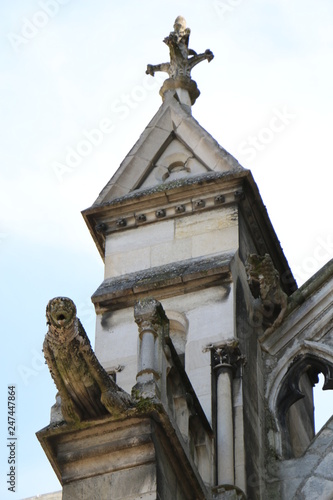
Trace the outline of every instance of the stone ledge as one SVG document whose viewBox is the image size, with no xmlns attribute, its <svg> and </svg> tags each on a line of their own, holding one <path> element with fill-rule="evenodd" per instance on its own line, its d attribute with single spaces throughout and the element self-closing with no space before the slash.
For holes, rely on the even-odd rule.
<svg viewBox="0 0 333 500">
<path fill-rule="evenodd" d="M 207 258 L 203 258 L 191 259 L 153 268 L 139 272 L 132 273 L 118 277 L 106 279 L 95 292 L 92 297 L 92 301 L 96 308 L 122 297 L 126 296 L 126 301 L 132 294 L 135 300 L 138 293 L 154 291 L 154 296 L 157 296 L 157 291 L 174 285 L 190 286 L 190 282 L 197 280 L 214 280 L 218 275 L 219 279 L 230 280 L 230 263 L 234 256 L 234 252 Z"/>
</svg>

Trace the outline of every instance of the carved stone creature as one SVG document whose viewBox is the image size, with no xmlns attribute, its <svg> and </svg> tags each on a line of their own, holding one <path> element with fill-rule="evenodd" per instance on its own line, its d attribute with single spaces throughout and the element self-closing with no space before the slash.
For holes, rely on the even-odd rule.
<svg viewBox="0 0 333 500">
<path fill-rule="evenodd" d="M 247 261 L 246 269 L 249 286 L 254 297 L 261 299 L 261 312 L 263 316 L 263 322 L 266 327 L 265 336 L 269 334 L 279 326 L 281 325 L 287 309 L 287 296 L 283 291 L 280 284 L 280 277 L 278 272 L 274 267 L 273 263 L 269 254 L 262 256 L 255 254 L 250 254 Z"/>
<path fill-rule="evenodd" d="M 190 79 L 190 74 L 193 67 L 202 61 L 207 59 L 209 63 L 214 57 L 213 53 L 208 48 L 203 54 L 198 54 L 193 50 L 188 48 L 190 29 L 186 27 L 186 21 L 182 16 L 178 16 L 175 21 L 174 30 L 163 41 L 168 45 L 170 53 L 170 63 L 164 63 L 156 65 L 148 64 L 146 73 L 154 76 L 156 71 L 168 72 L 169 78 L 175 79 L 180 78 L 186 78 Z"/>
<path fill-rule="evenodd" d="M 49 301 L 46 310 L 46 315 L 49 328 L 44 341 L 43 350 L 46 361 L 61 398 L 61 409 L 64 419 L 68 422 L 78 422 L 108 414 L 116 416 L 125 411 L 132 404 L 130 396 L 120 388 L 109 376 L 100 364 L 93 351 L 86 333 L 80 321 L 77 317 L 75 304 L 69 298 L 57 297 Z"/>
</svg>

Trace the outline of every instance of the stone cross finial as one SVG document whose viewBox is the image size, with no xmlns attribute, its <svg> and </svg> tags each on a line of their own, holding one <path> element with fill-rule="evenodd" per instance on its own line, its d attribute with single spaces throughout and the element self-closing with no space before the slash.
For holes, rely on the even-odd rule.
<svg viewBox="0 0 333 500">
<path fill-rule="evenodd" d="M 198 54 L 193 50 L 188 48 L 190 29 L 186 27 L 186 21 L 182 16 L 178 16 L 175 21 L 174 26 L 174 30 L 163 41 L 168 45 L 170 53 L 170 63 L 162 63 L 154 66 L 148 63 L 146 73 L 154 76 L 155 72 L 160 71 L 168 73 L 169 77 L 164 84 L 160 92 L 163 98 L 166 91 L 178 88 L 183 88 L 189 92 L 192 105 L 200 93 L 195 83 L 191 78 L 191 71 L 194 66 L 206 59 L 210 62 L 214 57 L 213 53 L 208 48 L 204 53 Z"/>
</svg>

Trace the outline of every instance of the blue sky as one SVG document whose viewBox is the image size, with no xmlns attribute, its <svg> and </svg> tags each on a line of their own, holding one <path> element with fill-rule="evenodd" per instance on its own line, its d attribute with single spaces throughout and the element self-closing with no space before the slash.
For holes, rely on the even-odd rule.
<svg viewBox="0 0 333 500">
<path fill-rule="evenodd" d="M 190 46 L 200 52 L 210 47 L 216 57 L 210 64 L 202 63 L 191 72 L 202 94 L 193 108 L 193 115 L 243 166 L 251 169 L 297 281 L 300 285 L 333 256 L 333 237 L 331 199 L 332 173 L 333 3 L 329 0 L 298 0 L 140 1 L 17 0 L 1 4 L 0 29 L 1 112 L 0 131 L 2 140 L 0 246 L 3 359 L 1 365 L 1 465 L 0 498 L 16 499 L 57 490 L 60 486 L 35 436 L 36 431 L 47 425 L 56 390 L 41 356 L 41 347 L 46 330 L 44 310 L 49 299 L 58 295 L 67 295 L 77 303 L 79 316 L 93 342 L 95 314 L 89 298 L 103 280 L 103 264 L 79 212 L 91 205 L 160 105 L 159 82 L 144 74 L 147 63 L 157 64 L 168 60 L 168 49 L 161 41 L 171 31 L 176 15 L 184 15 L 191 30 Z M 5 481 L 8 466 L 5 442 L 7 436 L 6 387 L 13 383 L 17 385 L 18 467 L 17 493 L 8 493 Z M 81 144 L 91 137 L 89 150 Z"/>
</svg>

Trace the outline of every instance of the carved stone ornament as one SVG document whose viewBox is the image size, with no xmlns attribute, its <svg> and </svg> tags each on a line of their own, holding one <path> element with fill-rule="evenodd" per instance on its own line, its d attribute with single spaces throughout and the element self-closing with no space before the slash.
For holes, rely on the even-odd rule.
<svg viewBox="0 0 333 500">
<path fill-rule="evenodd" d="M 61 399 L 61 410 L 64 418 L 69 424 L 109 414 L 116 416 L 120 415 L 132 405 L 131 397 L 117 385 L 101 366 L 94 353 L 86 333 L 80 321 L 77 317 L 75 304 L 69 298 L 58 297 L 53 299 L 48 303 L 46 311 L 47 322 L 49 328 L 44 340 L 43 349 L 44 355 L 52 377 L 58 389 Z"/>
<path fill-rule="evenodd" d="M 146 331 L 152 332 L 155 337 L 158 337 L 158 333 L 161 329 L 165 328 L 165 325 L 168 324 L 168 320 L 166 316 L 163 308 L 161 304 L 156 300 L 152 298 L 148 297 L 149 298 L 142 299 L 136 302 L 134 309 L 134 317 L 139 329 L 139 335 L 141 339 L 143 335 Z"/>
<path fill-rule="evenodd" d="M 168 73 L 169 77 L 164 84 L 160 92 L 163 97 L 165 91 L 177 88 L 182 88 L 188 91 L 190 95 L 192 104 L 193 104 L 200 93 L 195 83 L 191 78 L 191 72 L 192 68 L 202 61 L 207 60 L 210 62 L 214 57 L 213 53 L 208 48 L 204 53 L 198 54 L 193 50 L 188 48 L 190 32 L 190 28 L 186 28 L 186 21 L 182 16 L 178 16 L 175 21 L 174 29 L 163 41 L 169 47 L 170 55 L 170 62 L 153 65 L 148 63 L 146 73 L 154 77 L 155 72 L 160 71 Z"/>
<path fill-rule="evenodd" d="M 240 353 L 239 344 L 237 340 L 233 340 L 224 344 L 211 346 L 211 348 L 213 355 L 213 365 L 214 369 L 218 370 L 222 367 L 227 366 L 231 367 L 233 371 L 236 371 L 239 365 L 246 363 L 245 356 Z"/>
<path fill-rule="evenodd" d="M 265 334 L 266 336 L 277 328 L 282 322 L 287 310 L 287 296 L 281 288 L 279 272 L 274 267 L 273 263 L 269 254 L 262 256 L 255 254 L 250 254 L 247 260 L 246 269 L 249 286 L 253 296 L 261 299 L 262 306 L 261 311 L 263 318 L 263 323 L 266 327 Z"/>
</svg>

